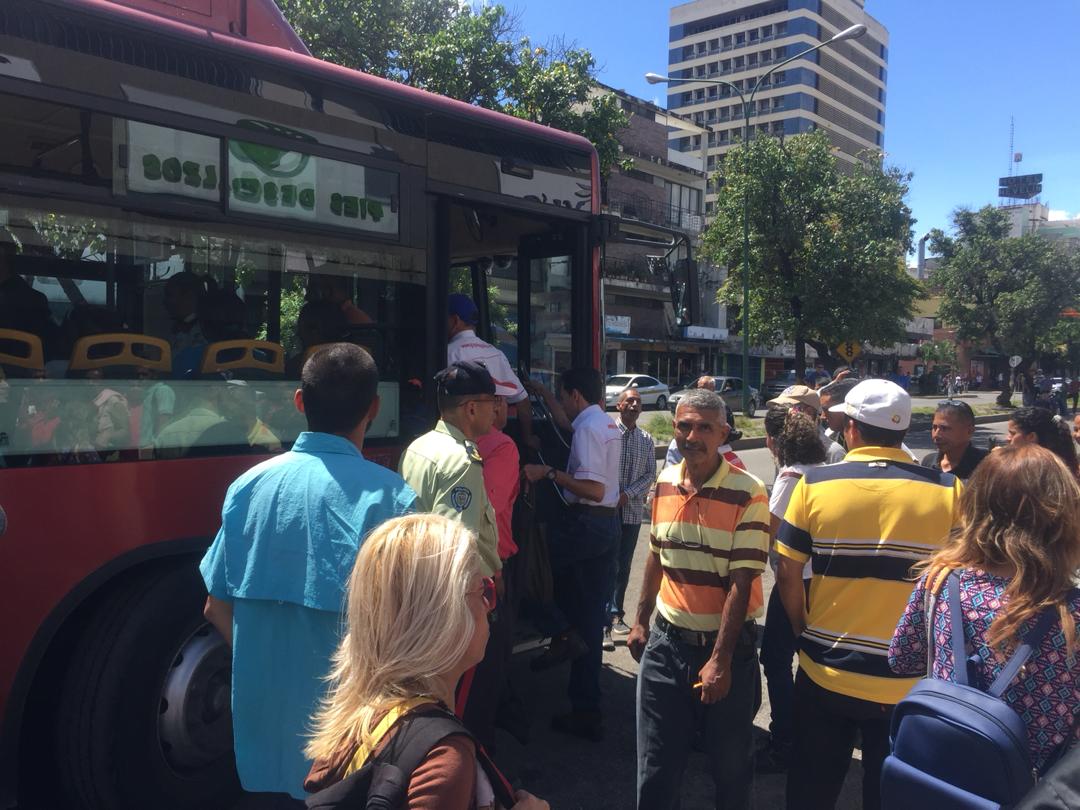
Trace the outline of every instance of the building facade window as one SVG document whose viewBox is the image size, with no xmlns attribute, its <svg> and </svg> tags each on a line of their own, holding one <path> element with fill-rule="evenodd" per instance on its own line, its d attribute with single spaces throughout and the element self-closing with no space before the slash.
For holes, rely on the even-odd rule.
<svg viewBox="0 0 1080 810">
<path fill-rule="evenodd" d="M 680 184 L 666 181 L 669 205 L 673 212 L 684 213 L 694 215 L 700 215 L 703 210 L 702 190 L 698 188 L 693 188 Z"/>
</svg>

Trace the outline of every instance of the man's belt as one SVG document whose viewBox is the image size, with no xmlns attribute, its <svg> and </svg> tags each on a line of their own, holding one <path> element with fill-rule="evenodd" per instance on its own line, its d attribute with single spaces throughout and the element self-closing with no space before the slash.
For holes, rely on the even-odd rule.
<svg viewBox="0 0 1080 810">
<path fill-rule="evenodd" d="M 676 626 L 658 614 L 655 621 L 656 629 L 666 635 L 673 640 L 692 646 L 705 647 L 711 647 L 715 645 L 718 631 L 696 631 Z M 744 643 L 752 643 L 755 636 L 754 627 L 756 623 L 752 620 L 748 620 L 743 627 L 735 646 Z"/>
<path fill-rule="evenodd" d="M 697 631 L 679 627 L 666 620 L 662 615 L 657 615 L 655 623 L 657 629 L 672 639 L 693 646 L 714 646 L 719 631 Z"/>
<path fill-rule="evenodd" d="M 607 517 L 615 517 L 617 510 L 615 507 L 609 507 L 589 504 L 575 503 L 572 508 L 591 515 Z"/>
</svg>

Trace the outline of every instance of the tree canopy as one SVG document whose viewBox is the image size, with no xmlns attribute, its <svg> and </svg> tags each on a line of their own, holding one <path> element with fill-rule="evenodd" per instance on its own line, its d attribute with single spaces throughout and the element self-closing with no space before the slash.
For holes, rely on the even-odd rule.
<svg viewBox="0 0 1080 810">
<path fill-rule="evenodd" d="M 616 134 L 629 123 L 612 94 L 595 96 L 596 65 L 590 51 L 557 42 L 542 47 L 532 44 L 527 37 L 517 37 L 517 21 L 501 4 L 473 6 L 456 0 L 276 0 L 284 15 L 316 57 L 490 109 L 586 136 L 596 147 L 605 176 L 620 155 Z"/>
<path fill-rule="evenodd" d="M 985 343 L 1002 355 L 1023 357 L 1022 369 L 1027 369 L 1042 351 L 1053 350 L 1058 342 L 1067 341 L 1076 328 L 1063 317 L 1063 309 L 1075 304 L 1080 286 L 1080 256 L 1068 254 L 1056 245 L 1035 233 L 1011 238 L 1008 214 L 1001 209 L 987 206 L 977 211 L 961 208 L 952 214 L 953 234 L 949 235 L 938 229 L 931 231 L 930 247 L 941 259 L 930 280 L 943 293 L 939 317 L 956 328 L 958 339 Z"/>
<path fill-rule="evenodd" d="M 750 287 L 749 340 L 758 345 L 787 341 L 795 342 L 797 371 L 805 367 L 805 345 L 811 345 L 828 364 L 836 362 L 835 348 L 845 340 L 885 345 L 901 340 L 921 287 L 905 270 L 905 258 L 912 241 L 913 217 L 905 202 L 910 175 L 884 164 L 882 155 L 871 155 L 848 172 L 840 171 L 825 133 L 818 131 L 781 140 L 763 135 L 729 150 L 715 179 L 720 186 L 714 218 L 703 240 L 705 256 L 729 268 L 729 275 L 719 294 L 722 302 L 742 304 L 743 200 L 750 211 Z"/>
</svg>

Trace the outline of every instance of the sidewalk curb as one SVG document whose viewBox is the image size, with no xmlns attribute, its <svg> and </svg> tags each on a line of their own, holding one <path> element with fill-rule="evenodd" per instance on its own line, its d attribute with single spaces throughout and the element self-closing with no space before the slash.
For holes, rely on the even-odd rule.
<svg viewBox="0 0 1080 810">
<path fill-rule="evenodd" d="M 755 438 L 741 439 L 731 443 L 733 451 L 759 449 L 765 447 L 766 443 L 765 437 L 753 437 Z M 1004 422 L 1009 420 L 1011 414 L 992 414 L 988 415 L 975 416 L 975 425 Z M 667 444 L 661 445 L 656 445 L 656 459 L 661 460 L 666 457 L 667 448 Z"/>
<path fill-rule="evenodd" d="M 1002 422 L 1006 422 L 1011 418 L 1011 414 L 994 414 L 978 416 L 975 417 L 975 425 Z"/>
</svg>

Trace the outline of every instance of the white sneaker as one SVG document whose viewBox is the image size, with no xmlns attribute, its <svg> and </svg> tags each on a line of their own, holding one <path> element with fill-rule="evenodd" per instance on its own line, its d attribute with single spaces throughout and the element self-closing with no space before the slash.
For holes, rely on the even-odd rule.
<svg viewBox="0 0 1080 810">
<path fill-rule="evenodd" d="M 619 636 L 627 636 L 631 631 L 631 629 L 622 618 L 616 620 L 613 626 L 612 631 L 613 634 Z"/>
</svg>

